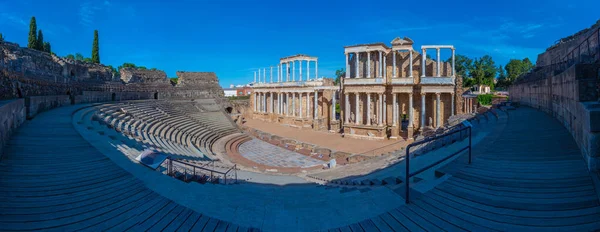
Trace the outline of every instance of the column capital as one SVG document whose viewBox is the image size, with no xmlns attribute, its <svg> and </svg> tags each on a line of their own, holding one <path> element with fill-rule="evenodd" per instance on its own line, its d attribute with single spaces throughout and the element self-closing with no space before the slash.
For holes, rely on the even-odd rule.
<svg viewBox="0 0 600 232">
<path fill-rule="evenodd" d="M 442 94 L 439 92 L 434 93 L 438 96 L 440 96 Z"/>
<path fill-rule="evenodd" d="M 427 95 L 426 94 L 426 92 L 421 92 L 420 94 L 423 96 Z"/>
</svg>

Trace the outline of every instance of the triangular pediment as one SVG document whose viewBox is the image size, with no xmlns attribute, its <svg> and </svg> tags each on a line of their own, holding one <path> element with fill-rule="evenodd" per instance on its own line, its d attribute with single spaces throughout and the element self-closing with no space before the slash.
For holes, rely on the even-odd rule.
<svg viewBox="0 0 600 232">
<path fill-rule="evenodd" d="M 398 37 L 391 41 L 392 45 L 412 45 L 414 43 L 413 40 L 407 37 L 402 38 Z"/>
</svg>

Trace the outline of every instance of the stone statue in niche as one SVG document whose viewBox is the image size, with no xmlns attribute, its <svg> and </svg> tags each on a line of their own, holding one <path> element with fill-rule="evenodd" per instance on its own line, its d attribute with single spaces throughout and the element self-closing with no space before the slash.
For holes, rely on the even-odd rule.
<svg viewBox="0 0 600 232">
<path fill-rule="evenodd" d="M 429 117 L 429 126 L 432 127 L 433 127 L 433 122 L 432 117 Z"/>
<path fill-rule="evenodd" d="M 377 115 L 375 114 L 373 114 L 371 118 L 371 123 L 372 125 L 376 125 L 377 123 Z"/>
<path fill-rule="evenodd" d="M 355 116 L 354 112 L 351 112 L 350 115 L 350 122 L 353 123 L 354 123 L 355 117 Z"/>
</svg>

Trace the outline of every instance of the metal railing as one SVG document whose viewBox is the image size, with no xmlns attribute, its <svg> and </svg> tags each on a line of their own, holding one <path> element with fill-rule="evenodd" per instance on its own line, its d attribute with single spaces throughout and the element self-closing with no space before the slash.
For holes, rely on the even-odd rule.
<svg viewBox="0 0 600 232">
<path fill-rule="evenodd" d="M 584 62 L 583 56 L 587 56 L 588 58 L 592 58 L 596 60 L 600 60 L 600 27 L 593 32 L 583 41 L 578 45 L 572 49 L 569 53 L 560 58 L 555 59 L 552 63 L 554 74 L 558 74 L 562 72 L 570 67 L 575 64 Z"/>
<path fill-rule="evenodd" d="M 394 149 L 398 144 L 405 143 L 404 139 L 400 141 L 387 145 L 370 150 L 364 152 L 358 153 L 356 154 L 362 154 L 370 156 L 375 156 L 383 154 L 387 152 L 397 152 L 405 148 L 403 147 L 402 147 L 399 149 Z"/>
<path fill-rule="evenodd" d="M 406 162 L 406 171 L 405 175 L 406 191 L 406 196 L 405 200 L 407 205 L 410 201 L 409 195 L 410 189 L 410 178 L 423 172 L 430 168 L 435 166 L 468 149 L 468 163 L 471 164 L 472 136 L 472 131 L 471 126 L 466 126 L 466 127 L 459 129 L 454 130 L 444 134 L 422 140 L 411 144 L 406 147 L 406 154 L 405 158 Z M 459 138 L 455 141 L 457 142 L 464 139 L 463 132 L 468 131 L 466 135 L 468 138 L 468 145 L 462 148 L 456 152 L 435 162 L 424 167 L 414 172 L 410 173 L 410 154 L 411 148 L 424 144 L 425 144 L 459 133 Z"/>
<path fill-rule="evenodd" d="M 233 175 L 230 179 L 234 183 L 238 183 L 237 172 L 237 164 L 236 164 L 225 171 L 220 171 L 213 169 L 192 164 L 185 162 L 180 161 L 169 157 L 167 160 L 167 175 L 175 177 L 178 173 L 183 174 L 182 179 L 185 182 L 193 181 L 218 183 L 221 176 L 223 179 L 223 184 L 227 184 L 228 179 L 228 175 Z M 209 176 L 205 174 L 211 174 Z M 214 167 L 214 161 L 213 164 Z"/>
</svg>

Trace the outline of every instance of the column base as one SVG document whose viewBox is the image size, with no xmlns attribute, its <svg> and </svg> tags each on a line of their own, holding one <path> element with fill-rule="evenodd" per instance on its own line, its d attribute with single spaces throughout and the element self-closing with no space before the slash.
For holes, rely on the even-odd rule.
<svg viewBox="0 0 600 232">
<path fill-rule="evenodd" d="M 407 141 L 414 141 L 414 128 L 412 126 L 408 126 L 406 131 Z"/>
<path fill-rule="evenodd" d="M 334 120 L 330 122 L 330 126 L 329 131 L 333 133 L 339 133 L 340 129 L 341 129 L 341 125 L 340 121 Z"/>
<path fill-rule="evenodd" d="M 400 136 L 401 138 L 400 129 L 398 126 L 392 126 L 391 128 L 390 126 L 391 134 L 390 138 L 393 139 L 398 139 Z"/>
</svg>

